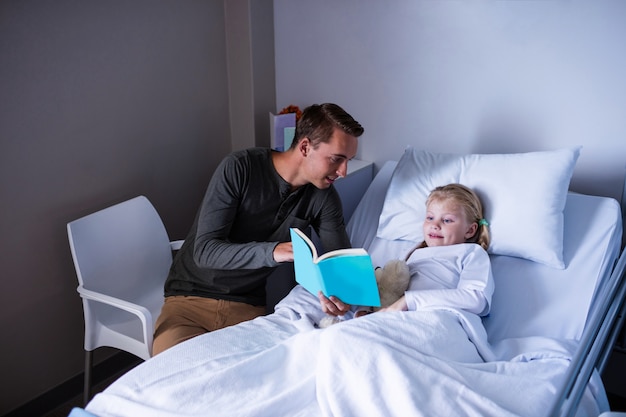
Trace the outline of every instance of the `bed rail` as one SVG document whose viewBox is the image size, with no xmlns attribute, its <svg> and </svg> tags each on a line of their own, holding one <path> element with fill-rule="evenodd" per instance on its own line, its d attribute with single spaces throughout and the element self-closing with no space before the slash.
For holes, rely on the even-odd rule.
<svg viewBox="0 0 626 417">
<path fill-rule="evenodd" d="M 624 320 L 624 298 L 626 294 L 626 250 L 622 250 L 621 254 L 604 288 L 603 294 L 599 299 L 608 301 L 604 303 L 597 303 L 591 313 L 589 321 L 582 336 L 580 345 L 568 369 L 564 385 L 557 397 L 549 416 L 554 417 L 569 417 L 574 415 L 595 369 L 600 373 L 603 371 Z"/>
</svg>

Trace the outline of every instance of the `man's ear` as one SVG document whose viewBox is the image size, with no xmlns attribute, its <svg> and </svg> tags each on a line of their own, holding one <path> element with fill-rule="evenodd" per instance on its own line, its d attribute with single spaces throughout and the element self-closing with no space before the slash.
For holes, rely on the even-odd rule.
<svg viewBox="0 0 626 417">
<path fill-rule="evenodd" d="M 301 153 L 302 155 L 306 157 L 310 151 L 311 145 L 310 141 L 307 137 L 303 137 L 298 144 L 298 149 Z"/>
</svg>

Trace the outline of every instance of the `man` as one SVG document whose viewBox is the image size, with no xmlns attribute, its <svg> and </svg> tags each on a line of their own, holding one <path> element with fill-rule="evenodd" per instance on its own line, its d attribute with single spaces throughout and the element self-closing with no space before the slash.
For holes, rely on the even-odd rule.
<svg viewBox="0 0 626 417">
<path fill-rule="evenodd" d="M 195 221 L 182 247 L 175 258 L 165 285 L 165 302 L 156 324 L 153 355 L 178 343 L 204 333 L 252 319 L 265 313 L 265 286 L 268 275 L 281 263 L 294 261 L 289 231 L 292 226 L 305 230 L 309 225 L 318 233 L 324 252 L 351 246 L 345 228 L 340 199 L 332 184 L 338 178 L 346 175 L 348 161 L 355 156 L 358 144 L 356 139 L 363 134 L 363 127 L 338 105 L 327 103 L 306 108 L 297 124 L 294 139 L 290 148 L 283 153 L 264 148 L 253 148 L 232 153 L 221 162 L 211 180 Z M 342 315 L 351 307 L 334 297 L 328 298 L 318 294 L 322 309 L 327 314 Z"/>
</svg>

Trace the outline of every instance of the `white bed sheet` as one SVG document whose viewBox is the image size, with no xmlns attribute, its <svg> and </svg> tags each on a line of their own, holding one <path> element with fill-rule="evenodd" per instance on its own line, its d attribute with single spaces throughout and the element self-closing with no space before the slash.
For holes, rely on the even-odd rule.
<svg viewBox="0 0 626 417">
<path fill-rule="evenodd" d="M 541 415 L 548 410 L 563 378 L 586 319 L 586 311 L 598 278 L 611 263 L 619 248 L 621 225 L 610 219 L 620 219 L 619 207 L 608 199 L 569 194 L 566 212 L 565 270 L 558 270 L 514 258 L 493 257 L 496 288 L 491 316 L 483 320 L 486 326 L 474 315 L 448 309 L 401 313 L 378 313 L 319 330 L 313 326 L 321 314 L 316 298 L 298 286 L 278 304 L 276 313 L 198 337 L 174 347 L 138 366 L 92 400 L 86 410 L 99 416 L 316 416 L 467 415 L 486 416 Z M 393 169 L 392 164 L 384 166 L 351 219 L 350 231 L 353 244 L 369 247 L 375 263 L 382 263 L 413 242 L 389 242 L 375 238 L 377 217 L 384 197 L 385 183 Z M 596 416 L 607 409 L 606 397 L 599 384 L 586 391 L 578 416 Z M 512 294 L 516 303 L 506 302 Z"/>
<path fill-rule="evenodd" d="M 297 286 L 278 306 L 275 314 L 198 337 L 167 350 L 132 370 L 92 400 L 86 410 L 100 417 L 121 416 L 146 416 L 163 417 L 186 416 L 387 416 L 401 415 L 424 416 L 536 416 L 549 409 L 567 368 L 576 343 L 536 337 L 531 344 L 514 344 L 495 349 L 488 342 L 486 334 L 478 316 L 451 309 L 438 309 L 401 313 L 380 313 L 344 322 L 323 330 L 314 328 L 311 319 L 318 320 L 317 298 Z M 602 411 L 591 391 L 585 394 L 581 416 L 596 416 Z"/>
</svg>

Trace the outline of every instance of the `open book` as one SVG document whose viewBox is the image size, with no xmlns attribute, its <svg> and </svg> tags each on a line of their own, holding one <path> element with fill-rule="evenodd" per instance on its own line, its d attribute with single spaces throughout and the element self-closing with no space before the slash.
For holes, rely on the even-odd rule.
<svg viewBox="0 0 626 417">
<path fill-rule="evenodd" d="M 335 250 L 318 256 L 314 243 L 300 230 L 292 227 L 290 231 L 294 255 L 294 264 L 296 281 L 315 296 L 321 290 L 325 296 L 335 296 L 347 304 L 379 307 L 380 303 L 380 298 L 373 267 L 369 254 L 362 248 L 351 248 Z"/>
</svg>

